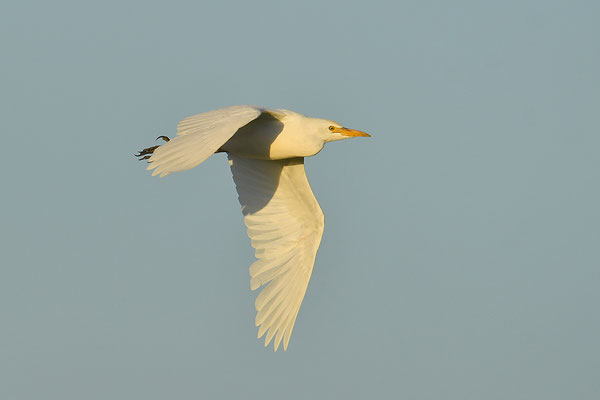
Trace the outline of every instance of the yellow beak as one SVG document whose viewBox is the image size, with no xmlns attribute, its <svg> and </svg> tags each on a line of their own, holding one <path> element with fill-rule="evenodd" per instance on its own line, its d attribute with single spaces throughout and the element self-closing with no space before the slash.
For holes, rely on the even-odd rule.
<svg viewBox="0 0 600 400">
<path fill-rule="evenodd" d="M 340 133 L 345 136 L 354 137 L 368 137 L 372 136 L 364 132 L 343 127 L 339 128 L 336 127 L 336 128 L 331 131 Z"/>
</svg>

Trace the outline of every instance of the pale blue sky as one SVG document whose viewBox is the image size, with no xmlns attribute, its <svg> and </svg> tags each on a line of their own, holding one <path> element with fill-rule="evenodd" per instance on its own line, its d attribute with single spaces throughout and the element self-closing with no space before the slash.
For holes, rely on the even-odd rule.
<svg viewBox="0 0 600 400">
<path fill-rule="evenodd" d="M 5 2 L 0 10 L 2 150 L 0 309 L 0 399 L 313 399 L 324 398 L 475 399 L 596 399 L 600 397 L 600 272 L 600 41 L 600 3 L 593 1 L 434 1 L 366 2 L 305 0 L 294 2 L 122 2 Z M 179 119 L 207 110 L 242 103 L 289 109 L 372 133 L 372 139 L 333 143 L 306 163 L 310 182 L 326 216 L 326 227 L 315 269 L 287 352 L 274 353 L 257 340 L 248 268 L 253 259 L 226 159 L 220 154 L 192 171 L 153 179 L 132 154 L 161 134 L 172 135 Z"/>
</svg>

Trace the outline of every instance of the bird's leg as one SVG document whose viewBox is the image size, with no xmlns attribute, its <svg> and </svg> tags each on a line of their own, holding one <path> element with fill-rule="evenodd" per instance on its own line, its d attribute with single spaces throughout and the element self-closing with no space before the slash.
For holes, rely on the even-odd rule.
<svg viewBox="0 0 600 400">
<path fill-rule="evenodd" d="M 134 154 L 135 157 L 138 157 L 139 160 L 146 160 L 150 158 L 153 153 L 160 145 L 156 145 L 156 146 L 149 147 L 142 150 L 137 153 L 139 154 Z M 166 142 L 170 142 L 170 139 L 166 136 L 161 135 L 155 140 L 162 139 Z"/>
</svg>

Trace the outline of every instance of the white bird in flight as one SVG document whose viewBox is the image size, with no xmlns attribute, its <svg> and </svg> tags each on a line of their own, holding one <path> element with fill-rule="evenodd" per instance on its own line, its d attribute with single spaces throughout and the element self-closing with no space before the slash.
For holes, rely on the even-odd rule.
<svg viewBox="0 0 600 400">
<path fill-rule="evenodd" d="M 307 117 L 294 111 L 239 105 L 206 112 L 183 119 L 177 126 L 177 136 L 172 139 L 160 136 L 166 143 L 141 150 L 136 156 L 149 162 L 148 170 L 161 177 L 195 167 L 216 152 L 227 153 L 249 237 L 257 259 L 250 267 L 251 291 L 265 285 L 255 301 L 258 339 L 266 333 L 265 348 L 274 337 L 275 352 L 283 339 L 283 349 L 287 349 L 296 318 L 306 291 L 324 228 L 324 216 L 312 192 L 304 170 L 304 157 L 313 156 L 321 151 L 325 143 L 355 137 L 370 137 L 368 133 L 346 128 L 333 121 Z"/>
</svg>

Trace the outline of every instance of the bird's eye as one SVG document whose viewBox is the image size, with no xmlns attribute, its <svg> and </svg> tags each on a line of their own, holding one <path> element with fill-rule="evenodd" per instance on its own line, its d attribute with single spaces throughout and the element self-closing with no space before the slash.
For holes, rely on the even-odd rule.
<svg viewBox="0 0 600 400">
<path fill-rule="evenodd" d="M 328 130 L 329 129 L 331 131 L 332 131 L 336 128 L 333 126 L 329 126 Z"/>
</svg>

